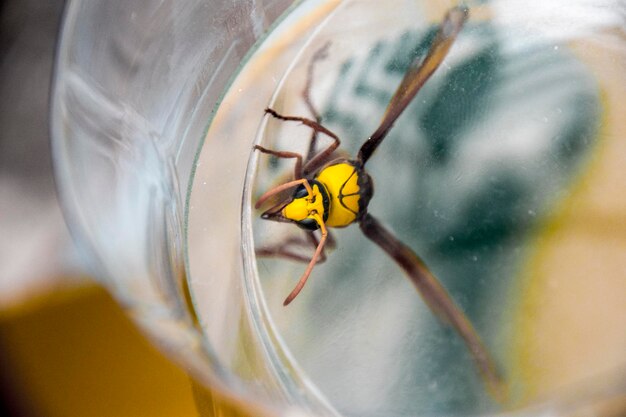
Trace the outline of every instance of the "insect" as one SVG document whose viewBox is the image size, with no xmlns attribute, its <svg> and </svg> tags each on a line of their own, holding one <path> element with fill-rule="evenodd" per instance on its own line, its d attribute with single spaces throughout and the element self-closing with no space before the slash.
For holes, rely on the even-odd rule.
<svg viewBox="0 0 626 417">
<path fill-rule="evenodd" d="M 422 87 L 443 61 L 468 17 L 469 11 L 464 7 L 457 7 L 448 11 L 424 59 L 415 58 L 390 101 L 378 128 L 363 144 L 354 159 L 336 156 L 336 151 L 340 145 L 339 137 L 320 123 L 321 119 L 312 105 L 309 93 L 314 62 L 325 57 L 327 45 L 314 54 L 308 69 L 308 79 L 303 95 L 305 103 L 316 119 L 283 115 L 270 108 L 265 109 L 266 113 L 279 120 L 304 124 L 314 130 L 306 157 L 296 152 L 270 150 L 256 144 L 255 150 L 280 158 L 295 159 L 294 179 L 269 190 L 258 199 L 254 207 L 258 209 L 274 196 L 293 190 L 290 196 L 262 213 L 261 218 L 269 220 L 294 223 L 307 232 L 307 242 L 291 240 L 277 246 L 257 249 L 257 254 L 265 256 L 279 256 L 309 263 L 295 287 L 285 300 L 284 305 L 288 305 L 302 290 L 316 263 L 326 260 L 324 247 L 335 245 L 328 228 L 341 228 L 357 223 L 365 236 L 375 243 L 399 265 L 416 287 L 426 303 L 439 318 L 453 326 L 465 342 L 477 366 L 487 385 L 496 398 L 503 399 L 504 386 L 494 363 L 468 318 L 456 305 L 447 292 L 422 261 L 410 248 L 399 240 L 368 212 L 368 205 L 373 195 L 373 181 L 365 169 L 366 163 L 385 138 L 395 122 Z M 310 245 L 316 249 L 309 260 L 289 249 L 295 244 Z M 332 139 L 332 144 L 316 153 L 317 134 L 323 134 Z M 315 236 L 318 230 L 321 236 Z"/>
</svg>

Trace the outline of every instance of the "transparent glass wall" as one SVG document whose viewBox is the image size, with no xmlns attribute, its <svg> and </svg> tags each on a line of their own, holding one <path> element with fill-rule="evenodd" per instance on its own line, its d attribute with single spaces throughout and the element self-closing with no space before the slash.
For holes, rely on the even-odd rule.
<svg viewBox="0 0 626 417">
<path fill-rule="evenodd" d="M 490 394 L 461 337 L 434 314 L 395 262 L 363 235 L 357 225 L 331 231 L 336 242 L 323 264 L 316 265 L 302 293 L 286 308 L 281 303 L 303 272 L 307 263 L 261 255 L 260 249 L 281 245 L 305 258 L 314 251 L 301 243 L 307 235 L 292 224 L 267 222 L 253 205 L 266 190 L 292 179 L 293 161 L 254 152 L 253 145 L 305 154 L 312 134 L 309 127 L 265 115 L 266 106 L 284 115 L 315 118 L 302 92 L 310 80 L 310 99 L 323 125 L 342 138 L 337 157 L 352 158 L 377 125 L 410 63 L 426 54 L 442 19 L 454 2 L 346 0 L 297 2 L 247 1 L 150 2 L 146 1 L 69 1 L 55 75 L 52 130 L 58 183 L 69 224 L 97 273 L 154 341 L 205 383 L 263 407 L 255 412 L 285 414 L 297 409 L 312 415 L 383 416 L 491 415 L 503 412 L 518 415 L 570 415 L 587 411 L 614 416 L 625 410 L 625 246 L 623 180 L 626 80 L 626 22 L 624 5 L 618 1 L 528 2 L 509 0 L 468 3 L 470 16 L 447 57 L 402 115 L 366 167 L 375 184 L 369 212 L 422 259 L 473 325 L 501 373 L 508 395 L 503 401 Z M 314 54 L 326 46 L 326 56 L 309 71 Z M 321 134 L 317 141 L 320 149 L 331 142 Z"/>
</svg>

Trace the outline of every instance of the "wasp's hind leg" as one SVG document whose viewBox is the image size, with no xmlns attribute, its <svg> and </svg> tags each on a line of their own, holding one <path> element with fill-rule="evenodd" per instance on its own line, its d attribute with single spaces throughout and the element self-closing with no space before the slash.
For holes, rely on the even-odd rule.
<svg viewBox="0 0 626 417">
<path fill-rule="evenodd" d="M 299 153 L 286 151 L 277 151 L 265 148 L 259 145 L 255 145 L 254 149 L 258 150 L 263 153 L 278 157 L 279 158 L 290 159 L 294 158 L 296 161 L 294 169 L 294 179 L 298 180 L 299 179 L 303 178 L 302 162 L 303 158 Z"/>
<path fill-rule="evenodd" d="M 327 148 L 317 154 L 303 165 L 302 168 L 304 174 L 312 172 L 327 162 L 333 153 L 339 146 L 341 142 L 337 135 L 316 121 L 307 118 L 295 116 L 288 116 L 282 115 L 270 108 L 266 108 L 265 112 L 280 120 L 287 121 L 292 121 L 299 122 L 311 128 L 317 133 L 322 133 L 330 137 L 333 141 Z"/>
<path fill-rule="evenodd" d="M 305 86 L 302 92 L 303 99 L 314 120 L 318 123 L 322 123 L 322 118 L 312 101 L 311 94 L 311 89 L 313 81 L 314 71 L 317 63 L 328 56 L 328 49 L 331 43 L 330 40 L 314 53 L 307 67 L 307 76 Z M 308 150 L 306 154 L 305 163 L 312 159 L 316 152 L 317 148 L 317 131 L 314 130 L 311 137 Z"/>
<path fill-rule="evenodd" d="M 262 257 L 279 257 L 305 263 L 310 262 L 311 256 L 301 254 L 294 250 L 298 248 L 315 250 L 319 243 L 319 240 L 315 234 L 311 232 L 306 232 L 306 238 L 301 236 L 292 236 L 279 244 L 257 248 L 255 251 L 256 255 Z M 316 262 L 318 264 L 325 262 L 327 258 L 325 253 L 325 249 L 332 249 L 336 246 L 336 242 L 330 231 L 327 236 L 327 240 L 325 246 Z"/>
<path fill-rule="evenodd" d="M 315 107 L 312 101 L 311 96 L 311 89 L 313 81 L 314 72 L 316 65 L 319 61 L 324 60 L 328 55 L 328 49 L 331 43 L 329 40 L 327 43 L 326 43 L 314 53 L 307 67 L 307 76 L 305 86 L 302 92 L 302 96 L 304 100 L 306 105 L 313 117 L 318 123 L 321 122 L 321 116 Z"/>
</svg>

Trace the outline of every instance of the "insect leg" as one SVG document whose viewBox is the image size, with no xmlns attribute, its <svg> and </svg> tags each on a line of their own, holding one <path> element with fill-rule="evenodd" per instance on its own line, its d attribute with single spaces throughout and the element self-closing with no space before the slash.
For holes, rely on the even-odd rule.
<svg viewBox="0 0 626 417">
<path fill-rule="evenodd" d="M 276 245 L 257 248 L 255 252 L 257 256 L 266 257 L 281 257 L 300 262 L 310 262 L 310 257 L 307 257 L 292 250 L 294 246 L 306 248 L 311 248 L 315 249 L 319 244 L 319 240 L 313 232 L 306 232 L 306 240 L 300 237 L 292 236 L 281 243 Z M 327 257 L 325 249 L 328 248 L 333 248 L 335 245 L 335 241 L 329 231 L 326 244 L 322 250 L 319 257 L 315 263 L 320 264 L 326 261 Z"/>
<path fill-rule="evenodd" d="M 304 286 L 311 272 L 317 261 L 320 256 L 325 244 L 328 236 L 328 232 L 323 220 L 322 216 L 316 214 L 315 218 L 319 225 L 321 230 L 322 235 L 315 252 L 308 265 L 306 269 L 296 286 L 283 302 L 283 305 L 286 306 L 296 297 Z"/>
<path fill-rule="evenodd" d="M 302 123 L 317 132 L 323 133 L 333 139 L 333 142 L 324 150 L 320 152 L 303 166 L 303 175 L 312 172 L 327 162 L 332 153 L 339 147 L 340 143 L 339 137 L 331 131 L 319 123 L 313 120 L 301 117 L 291 116 L 285 116 L 278 113 L 272 109 L 268 108 L 265 111 L 278 119 L 285 121 L 294 121 Z"/>
<path fill-rule="evenodd" d="M 507 396 L 506 384 L 502 379 L 494 362 L 470 321 L 454 302 L 446 290 L 432 274 L 422 260 L 407 246 L 400 241 L 380 224 L 374 217 L 368 213 L 360 220 L 359 225 L 365 236 L 382 248 L 406 273 L 428 306 L 440 319 L 453 326 L 466 344 L 488 388 L 495 398 L 504 402 Z"/>
<path fill-rule="evenodd" d="M 311 187 L 307 180 L 303 178 L 297 180 L 291 181 L 287 183 L 282 184 L 271 189 L 266 192 L 259 198 L 255 204 L 256 209 L 260 208 L 263 204 L 266 201 L 272 196 L 301 184 L 305 187 L 307 191 L 309 196 L 313 196 L 313 192 Z"/>
<path fill-rule="evenodd" d="M 312 102 L 311 95 L 311 89 L 314 70 L 317 62 L 326 58 L 327 56 L 327 52 L 331 42 L 329 41 L 315 52 L 308 65 L 307 70 L 307 76 L 305 86 L 302 93 L 302 96 L 307 107 L 317 123 L 321 123 L 322 118 Z M 314 130 L 312 134 L 305 160 L 306 163 L 313 157 L 316 152 L 317 138 L 318 132 Z"/>
<path fill-rule="evenodd" d="M 303 178 L 302 161 L 302 156 L 298 153 L 286 151 L 277 151 L 268 149 L 263 147 L 259 145 L 255 145 L 253 149 L 259 150 L 260 152 L 268 154 L 281 158 L 289 159 L 290 158 L 295 158 L 296 162 L 294 170 L 294 179 L 299 179 Z"/>
<path fill-rule="evenodd" d="M 310 93 L 312 84 L 314 70 L 317 63 L 327 57 L 327 52 L 331 42 L 329 41 L 320 48 L 315 52 L 310 61 L 307 68 L 307 77 L 305 86 L 302 93 L 303 98 L 307 107 L 317 122 L 321 122 L 321 115 L 317 111 L 311 99 Z"/>
</svg>

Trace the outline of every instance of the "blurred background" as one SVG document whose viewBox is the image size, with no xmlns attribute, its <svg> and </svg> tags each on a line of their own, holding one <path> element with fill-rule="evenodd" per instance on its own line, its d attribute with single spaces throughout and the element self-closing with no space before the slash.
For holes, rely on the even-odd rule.
<svg viewBox="0 0 626 417">
<path fill-rule="evenodd" d="M 50 84 L 56 41 L 64 4 L 63 0 L 0 0 L 0 337 L 0 412 L 6 416 L 177 416 L 198 415 L 192 396 L 192 385 L 185 373 L 171 364 L 144 339 L 108 295 L 89 278 L 67 231 L 55 193 L 48 129 Z"/>
</svg>

